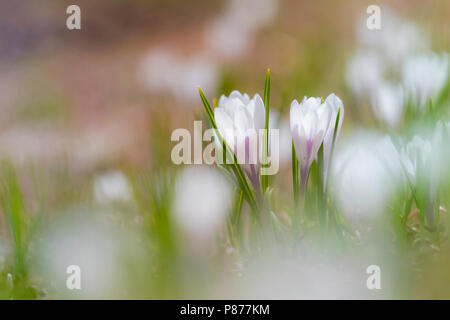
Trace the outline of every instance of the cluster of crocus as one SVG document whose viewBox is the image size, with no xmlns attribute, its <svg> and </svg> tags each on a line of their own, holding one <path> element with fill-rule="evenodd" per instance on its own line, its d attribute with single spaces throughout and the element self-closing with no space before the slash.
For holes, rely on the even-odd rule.
<svg viewBox="0 0 450 320">
<path fill-rule="evenodd" d="M 291 103 L 290 118 L 290 127 L 293 143 L 300 168 L 301 194 L 304 195 L 309 172 L 313 162 L 318 160 L 319 150 L 322 150 L 323 160 L 321 167 L 324 187 L 335 140 L 340 131 L 344 114 L 343 102 L 335 95 L 331 94 L 322 102 L 322 98 L 309 98 L 305 97 L 300 104 L 296 99 Z M 265 129 L 267 111 L 261 98 L 257 93 L 252 99 L 247 95 L 234 90 L 228 97 L 223 95 L 219 100 L 218 105 L 214 110 L 214 121 L 221 136 L 237 158 L 255 190 L 258 194 L 260 190 L 260 173 L 263 148 L 263 138 L 260 133 Z"/>
</svg>

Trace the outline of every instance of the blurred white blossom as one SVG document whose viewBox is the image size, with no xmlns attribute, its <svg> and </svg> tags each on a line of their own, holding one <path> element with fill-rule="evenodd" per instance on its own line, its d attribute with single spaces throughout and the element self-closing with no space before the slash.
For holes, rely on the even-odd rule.
<svg viewBox="0 0 450 320">
<path fill-rule="evenodd" d="M 394 189 L 402 180 L 402 174 L 399 157 L 398 153 L 389 138 L 379 136 L 363 132 L 355 134 L 355 137 L 346 142 L 344 149 L 337 153 L 333 166 L 333 184 L 339 205 L 344 215 L 352 221 L 360 222 L 373 219 L 383 213 Z"/>
<path fill-rule="evenodd" d="M 381 30 L 369 30 L 366 26 L 366 16 L 362 17 L 358 24 L 357 31 L 358 40 L 361 46 L 367 50 L 377 53 L 386 63 L 395 68 L 400 64 L 405 57 L 413 53 L 425 51 L 430 47 L 426 35 L 419 26 L 410 21 L 400 18 L 387 8 L 383 8 L 381 22 Z"/>
<path fill-rule="evenodd" d="M 120 248 L 119 234 L 104 225 L 100 225 L 92 220 L 89 215 L 76 215 L 56 222 L 49 228 L 42 235 L 37 257 L 39 263 L 34 264 L 37 268 L 33 271 L 42 276 L 46 283 L 51 284 L 52 292 L 49 294 L 56 294 L 60 297 L 65 297 L 85 299 L 101 299 L 122 297 L 122 292 L 118 289 L 125 284 L 123 278 L 124 270 L 120 262 Z M 68 290 L 65 285 L 68 275 L 66 271 L 69 265 L 75 265 L 80 267 L 81 290 Z"/>
<path fill-rule="evenodd" d="M 402 75 L 402 79 L 410 98 L 413 100 L 413 103 L 421 108 L 425 108 L 429 102 L 430 99 L 436 99 L 448 81 L 449 67 L 448 54 L 442 54 L 440 55 L 432 53 L 427 54 L 413 55 L 408 57 L 403 64 Z"/>
<path fill-rule="evenodd" d="M 373 89 L 378 87 L 383 80 L 384 64 L 377 55 L 369 51 L 361 50 L 354 54 L 351 58 L 347 65 L 346 74 L 346 81 L 348 86 L 356 97 L 360 98 L 371 93 Z"/>
<path fill-rule="evenodd" d="M 181 102 L 186 102 L 186 98 L 189 104 L 198 101 L 198 92 L 197 87 L 199 86 L 207 92 L 214 93 L 217 87 L 218 75 L 218 66 L 212 61 L 206 57 L 200 54 L 186 58 L 179 55 L 173 50 L 166 48 L 155 48 L 147 55 L 139 66 L 138 74 L 142 82 L 149 90 L 161 93 L 170 94 Z"/>
<path fill-rule="evenodd" d="M 371 105 L 375 115 L 380 121 L 386 125 L 391 128 L 395 128 L 399 123 L 401 119 L 403 114 L 404 102 L 404 91 L 401 86 L 392 84 L 388 82 L 385 82 L 373 90 L 371 96 Z"/>
<path fill-rule="evenodd" d="M 231 187 L 225 177 L 212 168 L 191 166 L 185 168 L 177 178 L 175 187 L 174 202 L 174 219 L 177 226 L 196 244 L 200 246 L 205 245 L 204 241 L 211 240 L 217 232 L 219 228 L 224 222 L 230 208 Z"/>
<path fill-rule="evenodd" d="M 418 136 L 414 136 L 414 137 L 404 148 L 401 153 L 401 158 L 404 170 L 410 182 L 415 186 L 417 183 L 418 174 L 418 170 L 427 170 L 431 164 L 430 162 L 430 158 L 432 154 L 432 146 L 431 142 L 422 138 Z"/>
<path fill-rule="evenodd" d="M 403 167 L 415 195 L 416 203 L 424 216 L 427 226 L 431 227 L 435 227 L 436 209 L 440 206 L 436 201 L 439 194 L 439 189 L 447 166 L 447 163 L 443 157 L 442 146 L 442 138 L 440 128 L 436 127 L 430 139 L 416 136 L 404 146 L 401 152 L 401 158 Z"/>
<path fill-rule="evenodd" d="M 212 49 L 219 57 L 228 58 L 237 58 L 246 53 L 251 44 L 256 32 L 270 22 L 274 17 L 278 8 L 278 0 L 229 0 L 224 10 L 211 24 L 207 29 L 206 36 L 207 47 Z"/>
<path fill-rule="evenodd" d="M 360 258 L 350 257 L 341 260 L 326 258 L 318 258 L 316 254 L 307 253 L 300 258 L 286 257 L 279 253 L 275 256 L 270 256 L 263 258 L 259 261 L 252 261 L 251 267 L 244 271 L 242 276 L 230 286 L 229 292 L 225 298 L 230 299 L 363 299 L 388 297 L 391 293 L 392 286 L 388 285 L 381 290 L 367 290 L 366 283 L 366 273 L 367 263 L 362 262 Z M 377 261 L 383 261 L 381 257 L 377 257 Z"/>
<path fill-rule="evenodd" d="M 94 198 L 98 203 L 103 204 L 110 202 L 117 201 L 121 201 L 125 202 L 131 199 L 131 188 L 126 177 L 122 172 L 118 171 L 111 171 L 102 174 L 96 177 L 94 181 Z"/>
<path fill-rule="evenodd" d="M 409 181 L 413 187 L 417 187 L 419 183 L 426 182 L 431 192 L 430 196 L 434 199 L 440 182 L 442 177 L 441 176 L 448 167 L 445 158 L 445 145 L 444 141 L 448 139 L 441 130 L 443 129 L 438 124 L 430 138 L 424 138 L 417 135 L 402 148 L 401 153 L 401 159 L 403 167 Z"/>
</svg>

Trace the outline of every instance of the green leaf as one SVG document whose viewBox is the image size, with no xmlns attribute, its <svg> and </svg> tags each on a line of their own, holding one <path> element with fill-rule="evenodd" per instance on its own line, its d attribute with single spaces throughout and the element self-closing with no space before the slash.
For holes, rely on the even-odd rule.
<svg viewBox="0 0 450 320">
<path fill-rule="evenodd" d="M 331 166 L 332 161 L 334 152 L 335 145 L 337 137 L 337 132 L 339 124 L 341 110 L 339 107 L 337 114 L 334 129 L 333 135 L 332 144 L 329 157 L 327 167 L 328 165 L 327 172 L 327 183 L 329 180 L 330 171 L 329 169 Z M 324 196 L 326 197 L 328 189 L 328 182 L 327 185 L 325 187 L 325 194 Z"/>
<path fill-rule="evenodd" d="M 262 163 L 263 167 L 268 166 L 268 150 L 269 128 L 269 111 L 270 89 L 270 69 L 268 69 L 266 74 L 265 85 L 264 96 L 265 118 L 265 129 L 263 143 L 263 159 Z M 263 195 L 268 187 L 268 175 L 263 174 L 261 178 L 262 182 L 262 189 Z"/>
<path fill-rule="evenodd" d="M 210 119 L 212 126 L 216 129 L 217 129 L 217 125 L 216 125 L 213 111 L 202 90 L 199 86 L 199 93 L 204 106 L 209 119 Z"/>
<path fill-rule="evenodd" d="M 235 191 L 234 200 L 235 200 L 233 208 L 233 213 L 232 211 L 233 216 L 232 221 L 234 226 L 237 226 L 240 220 L 241 213 L 242 211 L 242 206 L 244 197 L 244 193 L 242 190 L 236 191 L 238 190 Z"/>
<path fill-rule="evenodd" d="M 300 192 L 299 174 L 298 161 L 295 150 L 294 142 L 292 140 L 292 172 L 293 184 L 294 202 L 296 207 L 298 207 L 299 203 L 299 190 Z"/>
<path fill-rule="evenodd" d="M 14 247 L 15 269 L 16 275 L 20 277 L 25 274 L 25 261 L 24 238 L 23 234 L 25 230 L 25 220 L 24 222 L 25 209 L 22 190 L 21 189 L 18 178 L 13 167 L 8 163 L 3 163 L 3 169 L 6 174 L 2 177 L 4 183 L 2 187 L 0 200 L 3 211 L 5 214 L 10 233 L 13 240 Z"/>
<path fill-rule="evenodd" d="M 206 112 L 211 123 L 213 127 L 216 131 L 218 137 L 220 141 L 222 141 L 225 147 L 227 155 L 233 158 L 233 164 L 231 164 L 232 171 L 233 171 L 238 181 L 240 188 L 244 193 L 249 204 L 256 213 L 257 209 L 257 203 L 255 195 L 253 190 L 249 186 L 247 179 L 240 165 L 238 164 L 236 156 L 231 150 L 222 137 L 217 127 L 215 120 L 213 111 L 203 92 L 199 86 L 199 93 L 204 106 Z"/>
<path fill-rule="evenodd" d="M 317 164 L 318 168 L 317 175 L 318 175 L 317 184 L 317 208 L 319 215 L 319 223 L 320 221 L 322 227 L 324 226 L 326 218 L 325 205 L 326 201 L 325 197 L 326 197 L 324 190 L 324 168 L 323 157 L 324 159 L 323 152 L 323 143 L 322 143 L 319 149 L 318 154 Z"/>
</svg>

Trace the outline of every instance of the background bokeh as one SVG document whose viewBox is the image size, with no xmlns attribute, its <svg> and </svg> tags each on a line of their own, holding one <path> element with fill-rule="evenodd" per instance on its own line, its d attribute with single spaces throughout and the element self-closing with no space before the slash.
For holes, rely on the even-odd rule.
<svg viewBox="0 0 450 320">
<path fill-rule="evenodd" d="M 276 254 L 254 258 L 246 270 L 251 276 L 242 282 L 235 276 L 240 260 L 233 248 L 215 248 L 220 252 L 210 257 L 176 244 L 178 232 L 163 214 L 174 201 L 165 190 L 173 184 L 174 175 L 180 168 L 172 164 L 170 135 L 175 128 L 193 129 L 193 119 L 205 119 L 197 88 L 200 84 L 210 101 L 235 89 L 251 94 L 263 92 L 266 68 L 271 68 L 271 109 L 279 112 L 281 119 L 288 119 L 290 102 L 305 96 L 326 96 L 333 91 L 344 101 L 345 115 L 342 136 L 350 137 L 361 127 L 375 129 L 378 124 L 367 107 L 355 100 L 345 80 L 347 61 L 357 48 L 358 24 L 372 1 L 222 0 L 132 0 L 61 1 L 1 0 L 0 5 L 0 143 L 2 198 L 0 221 L 0 298 L 215 298 L 232 297 L 281 298 L 326 297 L 389 298 L 450 297 L 449 256 L 447 251 L 417 267 L 421 276 L 399 270 L 412 269 L 408 252 L 399 254 L 382 232 L 354 249 L 358 259 L 341 247 L 328 255 L 333 262 L 319 270 L 305 264 L 299 269 L 291 254 L 283 265 Z M 450 2 L 443 0 L 405 1 L 377 1 L 377 5 L 417 24 L 426 34 L 435 52 L 450 51 Z M 365 267 L 376 258 L 386 269 L 386 291 L 376 294 L 365 289 Z M 276 177 L 276 206 L 282 212 L 292 199 L 290 165 L 288 161 Z M 65 289 L 65 265 L 81 263 L 86 271 L 86 285 L 79 293 Z M 75 3 L 81 7 L 82 30 L 66 29 L 66 7 Z M 19 213 L 15 228 L 7 219 L 7 209 Z M 303 243 L 299 251 L 316 252 Z M 322 283 L 334 282 L 335 292 Z M 321 260 L 312 252 L 306 260 Z M 317 285 L 311 279 L 325 279 Z"/>
</svg>

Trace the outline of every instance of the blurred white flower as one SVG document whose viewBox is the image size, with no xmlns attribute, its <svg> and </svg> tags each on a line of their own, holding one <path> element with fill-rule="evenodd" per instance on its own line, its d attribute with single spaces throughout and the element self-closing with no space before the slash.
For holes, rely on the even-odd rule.
<svg viewBox="0 0 450 320">
<path fill-rule="evenodd" d="M 381 82 L 383 81 L 384 65 L 377 55 L 369 51 L 360 50 L 354 55 L 351 58 L 347 65 L 346 72 L 346 81 L 348 86 L 356 97 L 360 98 L 371 93 L 373 89 L 378 87 Z"/>
<path fill-rule="evenodd" d="M 127 179 L 123 173 L 119 171 L 110 171 L 96 177 L 94 181 L 94 198 L 98 203 L 103 204 L 110 202 L 116 201 L 120 201 L 125 202 L 131 200 L 131 188 L 129 184 Z"/>
<path fill-rule="evenodd" d="M 439 175 L 442 180 L 449 179 L 450 172 L 450 168 L 447 163 L 447 161 L 450 157 L 450 122 L 446 122 L 438 121 L 433 136 L 433 158 L 435 163 L 438 167 Z"/>
<path fill-rule="evenodd" d="M 228 145 L 234 152 L 238 158 L 238 162 L 243 164 L 244 169 L 254 185 L 258 184 L 259 179 L 260 157 L 262 150 L 262 136 L 258 130 L 265 129 L 265 111 L 264 104 L 260 96 L 257 93 L 252 99 L 246 94 L 242 94 L 238 91 L 234 91 L 227 97 L 223 95 L 220 97 L 218 107 L 214 109 L 215 120 L 220 133 Z"/>
<path fill-rule="evenodd" d="M 333 179 L 332 183 L 337 197 L 338 203 L 343 213 L 349 220 L 360 222 L 373 219 L 380 215 L 385 210 L 390 196 L 402 179 L 398 153 L 389 138 L 382 138 L 372 134 L 362 133 L 357 133 L 354 138 L 347 142 L 343 151 L 337 153 L 333 166 Z"/>
<path fill-rule="evenodd" d="M 402 79 L 410 98 L 415 105 L 420 108 L 425 108 L 427 105 L 430 99 L 436 99 L 448 81 L 449 67 L 448 54 L 442 54 L 440 55 L 432 53 L 408 56 L 403 65 L 402 74 Z"/>
<path fill-rule="evenodd" d="M 405 146 L 401 152 L 401 159 L 403 166 L 405 172 L 410 182 L 413 186 L 417 186 L 418 179 L 420 179 L 419 175 L 419 171 L 428 170 L 431 164 L 430 161 L 432 154 L 432 145 L 430 141 L 422 138 L 418 136 L 414 136 L 414 138 Z"/>
<path fill-rule="evenodd" d="M 245 54 L 248 50 L 252 42 L 253 36 L 254 38 L 253 32 L 247 31 L 245 28 L 243 31 L 239 24 L 234 24 L 232 19 L 220 19 L 212 23 L 206 34 L 206 40 L 209 46 L 217 55 L 228 59 L 237 58 Z"/>
<path fill-rule="evenodd" d="M 404 91 L 402 87 L 398 85 L 394 85 L 390 83 L 386 82 L 377 87 L 373 89 L 371 96 L 371 105 L 374 113 L 376 117 L 390 128 L 395 128 L 400 121 L 403 113 L 404 103 Z"/>
<path fill-rule="evenodd" d="M 442 136 L 438 126 L 434 131 L 430 140 L 416 136 L 401 150 L 401 158 L 403 167 L 415 195 L 416 203 L 424 216 L 426 225 L 431 228 L 435 227 L 436 210 L 435 209 L 439 207 L 439 203 L 436 203 L 439 187 L 442 181 L 447 165 L 445 159 L 442 159 Z"/>
<path fill-rule="evenodd" d="M 208 167 L 191 167 L 185 168 L 177 178 L 175 187 L 174 202 L 174 219 L 179 228 L 196 244 L 200 246 L 204 245 L 204 241 L 212 239 L 225 220 L 230 208 L 231 188 L 227 180 L 218 171 Z"/>
<path fill-rule="evenodd" d="M 330 126 L 330 120 L 332 117 L 332 111 L 327 102 L 321 103 L 321 98 L 310 98 L 304 97 L 303 101 L 299 104 L 296 99 L 291 103 L 290 116 L 290 128 L 294 143 L 296 153 L 298 158 L 300 170 L 302 193 L 306 185 L 306 179 L 308 175 L 311 164 L 317 157 L 318 151 L 327 134 L 327 131 Z"/>
<path fill-rule="evenodd" d="M 244 271 L 237 281 L 227 285 L 229 289 L 225 296 L 219 296 L 219 298 L 232 299 L 357 299 L 386 298 L 392 294 L 390 289 L 395 286 L 388 285 L 381 290 L 368 290 L 366 286 L 367 275 L 365 271 L 368 264 L 359 257 L 346 256 L 343 260 L 321 258 L 309 252 L 299 258 L 287 257 L 279 253 L 275 256 L 264 257 L 260 260 L 251 262 L 251 267 Z M 377 256 L 375 261 L 384 261 L 381 257 Z"/>
<path fill-rule="evenodd" d="M 213 49 L 216 54 L 224 58 L 237 58 L 246 53 L 258 29 L 269 23 L 275 15 L 278 7 L 278 0 L 229 0 L 222 14 L 207 28 L 206 37 L 206 42 L 208 47 Z"/>
<path fill-rule="evenodd" d="M 358 40 L 362 47 L 369 51 L 377 53 L 381 59 L 387 63 L 392 67 L 396 68 L 406 56 L 412 53 L 424 51 L 430 47 L 426 37 L 421 28 L 412 22 L 403 19 L 398 17 L 391 11 L 384 7 L 382 14 L 380 30 L 369 30 L 366 25 L 366 16 L 362 16 L 358 24 L 357 31 Z"/>
<path fill-rule="evenodd" d="M 165 48 L 158 48 L 152 50 L 145 58 L 140 65 L 138 71 L 140 79 L 149 90 L 161 93 L 167 93 L 172 95 L 181 102 L 185 102 L 187 98 L 190 103 L 198 101 L 198 92 L 197 87 L 201 86 L 204 90 L 212 93 L 216 90 L 218 78 L 218 69 L 217 65 L 205 57 L 200 55 L 195 55 L 188 58 L 184 58 L 177 55 L 173 50 Z"/>
<path fill-rule="evenodd" d="M 78 217 L 72 217 L 57 223 L 43 233 L 37 255 L 38 263 L 33 264 L 37 268 L 32 272 L 37 272 L 48 283 L 53 284 L 51 288 L 57 292 L 50 292 L 62 297 L 88 299 L 106 299 L 122 296 L 119 289 L 123 280 L 122 275 L 124 271 L 120 266 L 119 249 L 117 240 L 118 236 L 116 232 L 111 232 L 103 225 L 98 225 L 86 215 Z M 65 272 L 70 265 L 80 266 L 81 272 L 81 290 L 68 290 L 65 283 L 69 275 Z"/>
</svg>

